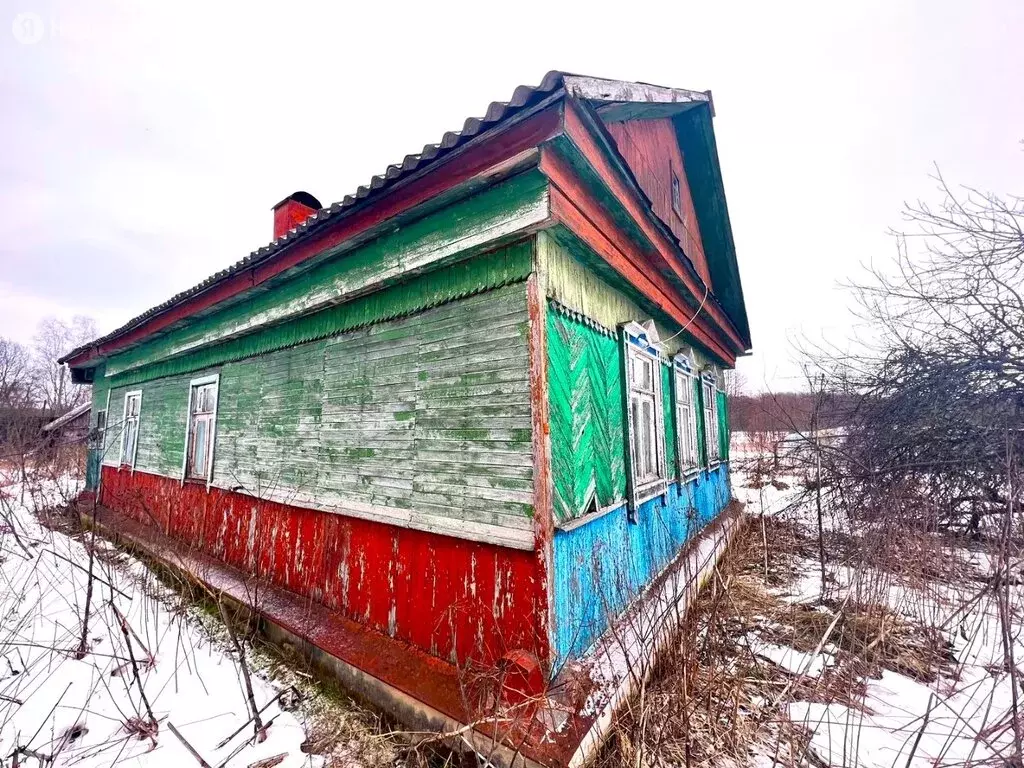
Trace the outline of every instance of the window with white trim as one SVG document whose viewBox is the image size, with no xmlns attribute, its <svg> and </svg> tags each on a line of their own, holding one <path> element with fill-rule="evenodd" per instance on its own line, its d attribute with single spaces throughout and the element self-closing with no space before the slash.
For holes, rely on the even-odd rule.
<svg viewBox="0 0 1024 768">
<path fill-rule="evenodd" d="M 705 439 L 709 464 L 717 464 L 720 460 L 720 449 L 719 426 L 717 403 L 717 389 L 713 374 L 705 373 L 702 377 L 702 395 L 704 415 Z"/>
<path fill-rule="evenodd" d="M 139 420 L 142 395 L 141 391 L 125 393 L 122 426 L 119 465 L 128 466 L 134 468 L 137 452 L 138 442 Z"/>
<path fill-rule="evenodd" d="M 674 368 L 675 384 L 675 401 L 677 432 L 677 448 L 679 465 L 682 475 L 699 468 L 699 454 L 697 430 L 697 411 L 695 381 L 695 367 L 689 357 L 681 354 L 676 356 Z"/>
<path fill-rule="evenodd" d="M 634 507 L 642 501 L 664 492 L 667 480 L 662 402 L 661 363 L 657 350 L 646 335 L 636 335 L 628 328 L 624 331 L 628 396 L 627 425 L 630 454 L 630 477 Z"/>
<path fill-rule="evenodd" d="M 184 476 L 189 479 L 209 481 L 211 476 L 216 426 L 216 411 L 219 376 L 215 376 L 194 380 L 190 384 L 188 426 Z"/>
</svg>

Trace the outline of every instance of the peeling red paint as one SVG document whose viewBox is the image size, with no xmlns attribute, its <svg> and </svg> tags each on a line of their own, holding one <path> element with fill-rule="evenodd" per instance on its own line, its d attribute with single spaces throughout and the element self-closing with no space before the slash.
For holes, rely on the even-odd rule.
<svg viewBox="0 0 1024 768">
<path fill-rule="evenodd" d="M 103 467 L 101 504 L 152 526 L 184 544 L 296 594 L 314 600 L 373 631 L 406 642 L 449 662 L 493 664 L 509 651 L 524 650 L 548 660 L 546 625 L 547 603 L 542 563 L 534 552 L 517 550 L 262 500 L 233 492 L 146 473 Z"/>
</svg>

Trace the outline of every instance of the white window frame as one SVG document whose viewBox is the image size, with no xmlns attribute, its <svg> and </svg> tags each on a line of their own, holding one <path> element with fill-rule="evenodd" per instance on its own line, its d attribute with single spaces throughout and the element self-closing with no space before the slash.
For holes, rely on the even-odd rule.
<svg viewBox="0 0 1024 768">
<path fill-rule="evenodd" d="M 702 396 L 704 416 L 705 438 L 708 465 L 711 469 L 721 463 L 720 446 L 720 426 L 718 417 L 717 398 L 718 387 L 717 382 L 717 377 L 713 371 L 706 371 L 701 376 Z"/>
<path fill-rule="evenodd" d="M 125 393 L 124 397 L 121 427 L 121 436 L 119 449 L 118 468 L 129 466 L 134 473 L 138 448 L 141 418 L 141 411 L 143 395 L 142 390 L 133 390 Z M 128 413 L 128 406 L 130 399 L 138 397 L 138 408 L 137 413 L 134 417 L 134 440 L 130 460 L 126 461 L 125 451 L 129 432 L 128 431 L 129 420 Z"/>
<path fill-rule="evenodd" d="M 185 438 L 184 451 L 181 475 L 181 485 L 188 481 L 204 481 L 208 490 L 212 483 L 217 427 L 217 417 L 219 405 L 219 373 L 193 379 L 189 383 L 188 397 L 185 422 Z M 196 476 L 191 473 L 189 462 L 189 458 L 192 451 L 193 427 L 193 415 L 192 411 L 194 395 L 197 389 L 210 384 L 214 385 L 214 401 L 212 415 L 209 419 L 209 435 L 207 451 L 207 462 L 205 475 Z"/>
<path fill-rule="evenodd" d="M 622 336 L 623 340 L 626 390 L 626 413 L 631 512 L 634 516 L 640 504 L 666 492 L 668 485 L 661 372 L 662 358 L 656 341 L 651 340 L 648 330 L 636 323 L 630 323 L 623 328 Z M 636 424 L 634 417 L 635 403 L 649 402 L 653 408 L 653 422 L 645 437 L 652 442 L 653 453 L 650 470 L 641 476 L 637 473 L 640 465 L 640 425 Z M 635 362 L 650 364 L 652 387 L 648 388 L 634 378 Z"/>
<path fill-rule="evenodd" d="M 673 374 L 675 404 L 677 457 L 681 476 L 685 478 L 700 471 L 700 459 L 697 424 L 698 413 L 696 389 L 694 383 L 697 377 L 695 361 L 688 354 L 680 353 L 674 357 Z"/>
</svg>

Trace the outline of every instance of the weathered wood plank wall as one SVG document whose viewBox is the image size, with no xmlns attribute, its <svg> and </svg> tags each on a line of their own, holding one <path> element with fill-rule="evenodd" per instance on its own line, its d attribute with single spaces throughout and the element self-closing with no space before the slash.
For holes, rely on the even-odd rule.
<svg viewBox="0 0 1024 768">
<path fill-rule="evenodd" d="M 706 284 L 711 285 L 711 278 L 692 197 L 684 166 L 683 158 L 671 119 L 663 118 L 608 123 L 608 130 L 644 192 L 650 200 L 655 214 L 667 225 L 680 241 L 685 252 Z M 674 210 L 672 196 L 672 174 L 679 180 L 680 190 L 681 215 Z"/>
<path fill-rule="evenodd" d="M 112 426 L 105 464 L 116 465 L 121 409 L 126 391 L 143 391 L 136 470 L 180 479 L 185 443 L 185 420 L 190 378 L 220 372 L 213 485 L 263 498 L 526 548 L 533 548 L 531 420 L 525 283 L 517 283 L 411 316 L 212 368 L 111 389 Z"/>
<path fill-rule="evenodd" d="M 444 660 L 463 664 L 469 659 L 491 664 L 509 650 L 524 649 L 546 660 L 548 653 L 546 628 L 536 617 L 547 615 L 547 596 L 535 553 L 466 540 L 257 499 L 215 487 L 208 491 L 204 486 L 144 472 L 131 473 L 108 466 L 103 468 L 102 503 L 160 529 L 181 542 L 181 546 L 206 552 L 252 576 L 253 596 L 259 596 L 258 580 L 263 579 L 337 611 L 370 630 L 409 643 Z M 392 682 L 416 694 L 423 682 L 412 678 Z M 274 605 L 261 604 L 261 608 L 274 616 Z"/>
<path fill-rule="evenodd" d="M 530 171 L 329 259 L 287 279 L 280 278 L 270 291 L 265 286 L 238 301 L 114 356 L 107 363 L 106 372 L 116 383 L 125 384 L 183 371 L 183 365 L 209 364 L 247 357 L 274 349 L 332 335 L 350 328 L 408 313 L 411 306 L 430 306 L 507 282 L 509 271 L 519 279 L 526 279 L 518 252 L 503 262 L 492 257 L 485 264 L 466 257 L 497 248 L 503 240 L 520 239 L 548 216 L 547 186 L 542 175 Z M 402 296 L 385 291 L 398 283 L 416 288 Z M 277 333 L 255 337 L 262 328 L 275 328 Z M 386 292 L 388 307 L 380 306 L 380 297 Z"/>
</svg>

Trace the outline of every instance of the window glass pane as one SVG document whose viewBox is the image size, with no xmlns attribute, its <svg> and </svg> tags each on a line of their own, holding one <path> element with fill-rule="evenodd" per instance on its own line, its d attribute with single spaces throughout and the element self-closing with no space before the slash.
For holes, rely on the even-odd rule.
<svg viewBox="0 0 1024 768">
<path fill-rule="evenodd" d="M 212 413 L 214 409 L 216 385 L 214 383 L 205 385 L 197 386 L 194 390 L 192 399 L 193 403 L 192 411 L 194 414 L 205 413 Z"/>
<path fill-rule="evenodd" d="M 133 457 L 135 453 L 135 448 L 137 432 L 137 422 L 133 420 L 125 423 L 125 431 L 124 449 L 121 462 L 124 464 L 132 464 Z"/>
<path fill-rule="evenodd" d="M 193 429 L 192 475 L 203 477 L 206 473 L 206 469 L 208 448 L 208 426 L 209 422 L 205 419 L 198 419 L 194 422 Z"/>
</svg>

